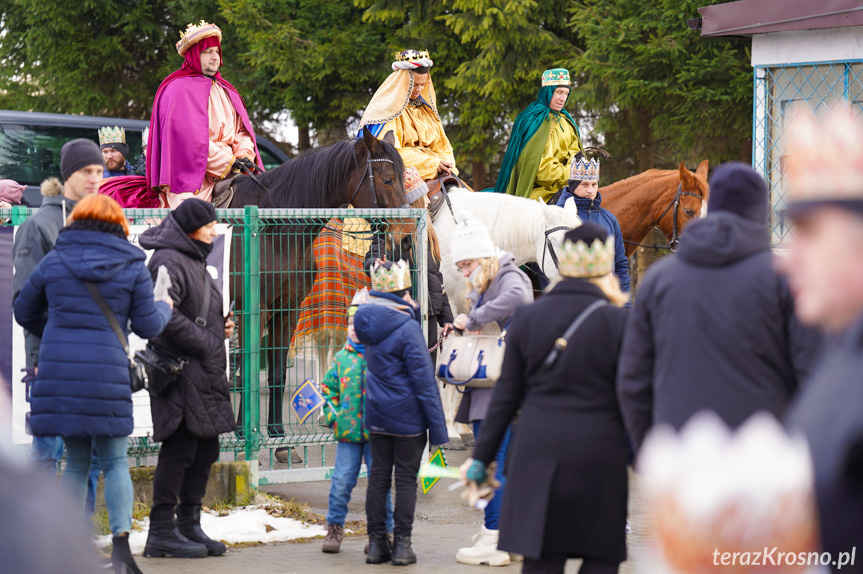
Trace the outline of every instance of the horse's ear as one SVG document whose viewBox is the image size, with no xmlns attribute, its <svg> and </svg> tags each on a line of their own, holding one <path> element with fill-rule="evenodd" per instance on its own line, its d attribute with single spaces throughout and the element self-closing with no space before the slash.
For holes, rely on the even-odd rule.
<svg viewBox="0 0 863 574">
<path fill-rule="evenodd" d="M 697 175 L 707 179 L 708 173 L 709 164 L 709 160 L 703 160 L 698 166 L 695 172 Z"/>
<path fill-rule="evenodd" d="M 693 189 L 695 185 L 694 177 L 690 171 L 686 168 L 685 164 L 681 161 L 679 165 L 679 180 L 682 185 L 684 190 L 689 189 Z"/>
<path fill-rule="evenodd" d="M 394 146 L 395 144 L 395 137 L 394 132 L 393 130 L 389 130 L 383 137 L 383 141 L 389 144 Z"/>
<path fill-rule="evenodd" d="M 365 146 L 367 150 L 371 152 L 375 150 L 378 144 L 378 140 L 371 132 L 367 125 L 362 128 L 363 141 Z"/>
</svg>

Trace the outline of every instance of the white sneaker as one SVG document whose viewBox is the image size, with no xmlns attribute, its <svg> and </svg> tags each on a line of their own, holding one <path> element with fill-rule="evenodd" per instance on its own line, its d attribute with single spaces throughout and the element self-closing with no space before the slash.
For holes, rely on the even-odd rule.
<svg viewBox="0 0 863 574">
<path fill-rule="evenodd" d="M 474 536 L 471 540 L 477 540 L 473 546 L 459 549 L 456 555 L 457 562 L 470 565 L 506 566 L 510 563 L 510 557 L 509 553 L 497 550 L 499 530 L 488 530 L 483 526 L 481 532 Z"/>
</svg>

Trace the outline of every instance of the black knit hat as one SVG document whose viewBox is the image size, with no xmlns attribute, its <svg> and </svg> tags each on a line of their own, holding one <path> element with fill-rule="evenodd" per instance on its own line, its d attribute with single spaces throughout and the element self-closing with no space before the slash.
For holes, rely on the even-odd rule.
<svg viewBox="0 0 863 574">
<path fill-rule="evenodd" d="M 731 212 L 758 223 L 767 223 L 769 209 L 767 188 L 763 178 L 748 164 L 741 162 L 729 162 L 719 166 L 713 174 L 710 180 L 710 191 L 708 203 L 708 214 L 717 211 L 724 211 Z"/>
<path fill-rule="evenodd" d="M 174 218 L 185 233 L 191 233 L 212 222 L 217 220 L 216 210 L 211 203 L 195 198 L 189 198 L 182 202 L 173 212 Z"/>
<path fill-rule="evenodd" d="M 567 232 L 564 237 L 565 241 L 570 241 L 574 243 L 581 241 L 590 246 L 596 239 L 605 242 L 609 235 L 606 229 L 597 224 L 589 222 L 584 222 L 583 224 Z"/>
<path fill-rule="evenodd" d="M 100 165 L 104 167 L 104 162 L 102 154 L 97 144 L 89 139 L 82 138 L 69 141 L 62 146 L 60 153 L 60 159 L 61 177 L 65 180 L 78 170 L 91 165 Z"/>
</svg>

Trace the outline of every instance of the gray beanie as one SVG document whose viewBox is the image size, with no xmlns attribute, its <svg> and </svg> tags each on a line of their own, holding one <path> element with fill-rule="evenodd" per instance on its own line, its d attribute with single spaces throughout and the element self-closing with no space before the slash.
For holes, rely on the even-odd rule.
<svg viewBox="0 0 863 574">
<path fill-rule="evenodd" d="M 92 165 L 99 165 L 104 167 L 104 162 L 103 157 L 98 145 L 94 141 L 87 139 L 82 138 L 69 141 L 62 146 L 60 153 L 60 160 L 61 176 L 65 182 L 73 173 L 85 167 Z"/>
</svg>

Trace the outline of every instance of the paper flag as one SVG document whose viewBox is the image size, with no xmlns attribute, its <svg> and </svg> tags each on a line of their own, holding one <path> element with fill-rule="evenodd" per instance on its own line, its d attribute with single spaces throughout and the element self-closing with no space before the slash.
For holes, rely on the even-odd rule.
<svg viewBox="0 0 863 574">
<path fill-rule="evenodd" d="M 304 423 L 309 416 L 326 402 L 312 379 L 308 379 L 291 395 L 291 405 L 296 413 L 300 424 Z"/>
<path fill-rule="evenodd" d="M 448 469 L 443 450 L 439 447 L 432 455 L 427 463 L 423 467 L 420 472 L 423 494 L 427 494 L 432 487 L 440 480 L 442 473 L 446 472 L 451 473 L 455 472 L 455 476 L 450 475 L 444 476 L 448 478 L 461 478 L 457 469 Z M 423 474 L 423 469 L 426 469 L 426 475 Z"/>
</svg>

